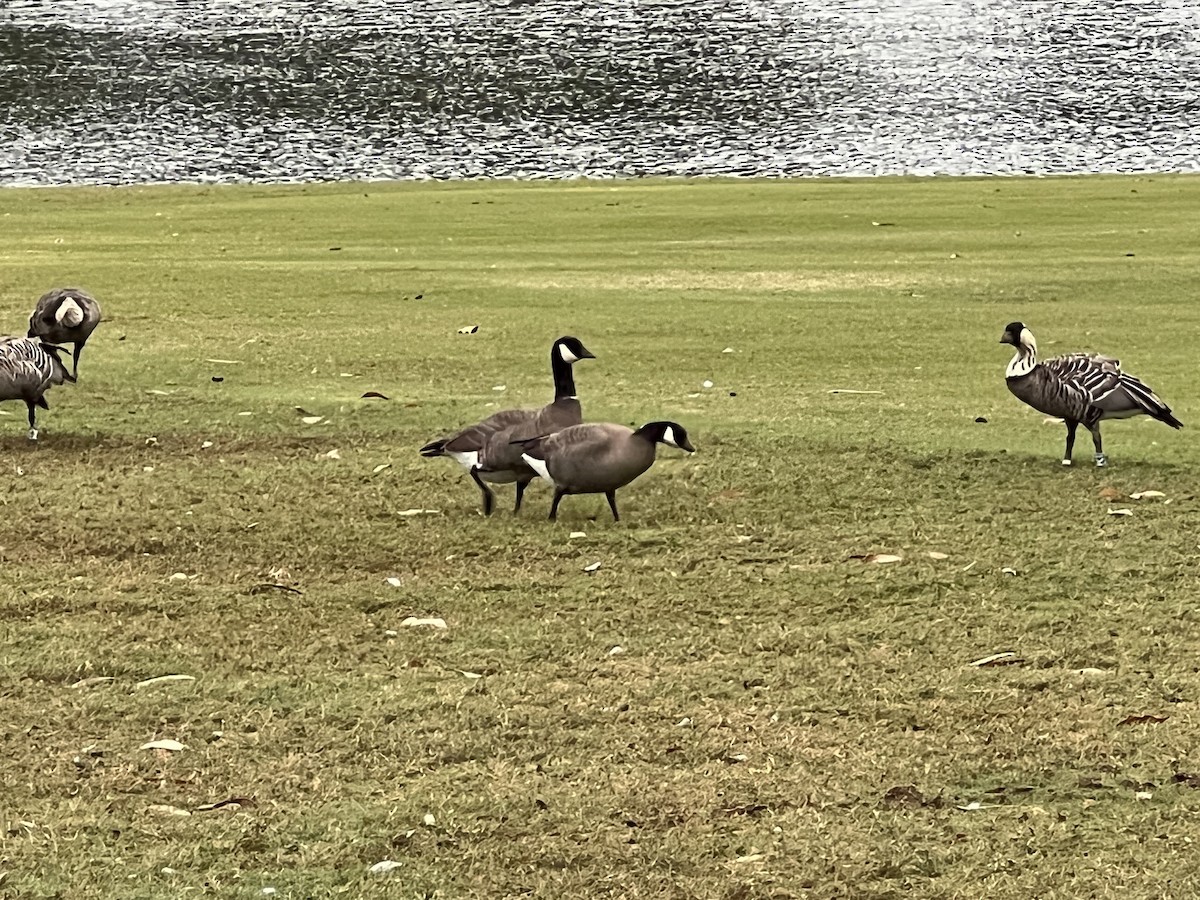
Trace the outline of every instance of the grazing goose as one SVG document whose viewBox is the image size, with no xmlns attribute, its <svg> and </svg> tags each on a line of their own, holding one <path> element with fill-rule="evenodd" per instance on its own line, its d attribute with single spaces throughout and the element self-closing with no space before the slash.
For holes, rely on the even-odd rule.
<svg viewBox="0 0 1200 900">
<path fill-rule="evenodd" d="M 77 380 L 67 370 L 59 355 L 63 348 L 44 342 L 37 338 L 21 337 L 2 337 L 0 341 L 0 401 L 16 399 L 24 400 L 28 408 L 29 440 L 36 441 L 38 437 L 36 422 L 36 408 L 49 409 L 44 394 L 51 386 Z"/>
<path fill-rule="evenodd" d="M 520 511 L 524 491 L 537 474 L 522 460 L 521 448 L 513 444 L 514 439 L 524 436 L 548 434 L 582 422 L 582 411 L 576 392 L 572 366 L 581 359 L 595 358 L 576 337 L 565 336 L 555 340 L 551 348 L 550 359 L 555 391 L 554 401 L 542 408 L 532 410 L 514 409 L 497 412 L 480 422 L 452 435 L 432 441 L 421 448 L 420 454 L 425 457 L 449 456 L 466 468 L 482 493 L 484 514 L 491 515 L 494 507 L 494 494 L 485 482 L 496 484 L 516 483 L 515 513 Z"/>
<path fill-rule="evenodd" d="M 1006 369 L 1006 382 L 1010 391 L 1023 402 L 1048 415 L 1062 418 L 1067 428 L 1066 446 L 1062 465 L 1071 466 L 1076 428 L 1081 422 L 1093 435 L 1096 467 L 1105 467 L 1108 461 L 1102 449 L 1100 422 L 1105 419 L 1124 418 L 1145 414 L 1177 429 L 1184 427 L 1152 390 L 1136 378 L 1121 371 L 1119 360 L 1098 354 L 1074 353 L 1038 362 L 1036 341 L 1030 331 L 1021 321 L 1008 324 L 1000 342 L 1016 346 L 1016 353 Z"/>
<path fill-rule="evenodd" d="M 30 319 L 28 337 L 39 337 L 52 344 L 73 343 L 74 376 L 78 376 L 78 362 L 85 344 L 101 320 L 101 312 L 99 304 L 90 294 L 77 288 L 60 288 L 49 291 L 40 298 Z"/>
<path fill-rule="evenodd" d="M 620 520 L 616 501 L 616 490 L 630 483 L 649 469 L 655 460 L 657 443 L 662 443 L 690 452 L 695 452 L 683 427 L 675 422 L 658 421 L 649 423 L 636 430 L 621 425 L 604 423 L 575 425 L 552 434 L 518 441 L 523 451 L 522 459 L 542 477 L 554 483 L 555 493 L 548 518 L 554 521 L 562 496 L 569 494 L 605 493 L 615 522 Z"/>
</svg>

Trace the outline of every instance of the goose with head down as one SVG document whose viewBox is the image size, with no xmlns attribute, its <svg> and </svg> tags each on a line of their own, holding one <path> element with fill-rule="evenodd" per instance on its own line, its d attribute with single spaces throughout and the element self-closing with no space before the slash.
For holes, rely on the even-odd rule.
<svg viewBox="0 0 1200 900">
<path fill-rule="evenodd" d="M 79 288 L 59 288 L 47 292 L 39 299 L 31 316 L 28 337 L 39 337 L 51 344 L 73 343 L 73 361 L 74 375 L 78 377 L 78 362 L 85 344 L 101 321 L 101 309 L 95 298 Z"/>
<path fill-rule="evenodd" d="M 632 482 L 651 467 L 656 458 L 657 445 L 661 443 L 692 453 L 694 449 L 683 426 L 671 421 L 654 421 L 635 430 L 619 424 L 599 423 L 575 425 L 552 434 L 518 441 L 524 461 L 541 476 L 556 485 L 549 518 L 554 521 L 561 499 L 568 494 L 604 493 L 615 521 L 619 521 L 616 491 Z"/>
<path fill-rule="evenodd" d="M 448 456 L 465 467 L 481 491 L 484 515 L 492 515 L 495 497 L 488 484 L 516 483 L 515 513 L 520 510 L 525 489 L 537 475 L 522 458 L 521 449 L 512 441 L 523 436 L 547 434 L 582 422 L 582 408 L 577 398 L 572 366 L 582 359 L 596 358 L 576 337 L 564 336 L 554 341 L 549 355 L 555 390 L 554 401 L 539 409 L 514 409 L 500 411 L 454 434 L 432 441 L 420 449 L 422 457 Z"/>
<path fill-rule="evenodd" d="M 999 342 L 1014 345 L 1016 352 L 1006 370 L 1006 383 L 1010 391 L 1023 402 L 1045 414 L 1063 419 L 1067 429 L 1066 444 L 1062 465 L 1071 466 L 1076 429 L 1081 423 L 1092 433 L 1096 467 L 1104 467 L 1108 463 L 1102 448 L 1100 422 L 1107 419 L 1124 418 L 1145 414 L 1176 429 L 1183 427 L 1167 405 L 1147 386 L 1137 378 L 1122 371 L 1119 360 L 1099 354 L 1075 353 L 1038 361 L 1036 340 L 1027 326 L 1018 320 L 1007 326 Z"/>
</svg>

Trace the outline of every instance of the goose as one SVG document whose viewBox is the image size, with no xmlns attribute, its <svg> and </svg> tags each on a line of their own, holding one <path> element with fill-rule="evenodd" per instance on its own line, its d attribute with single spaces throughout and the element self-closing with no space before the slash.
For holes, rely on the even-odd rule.
<svg viewBox="0 0 1200 900">
<path fill-rule="evenodd" d="M 74 376 L 78 376 L 78 362 L 85 344 L 102 319 L 99 303 L 89 293 L 77 288 L 58 288 L 45 293 L 38 301 L 31 317 L 28 337 L 40 337 L 51 344 L 73 343 Z"/>
<path fill-rule="evenodd" d="M 514 439 L 523 436 L 547 434 L 582 422 L 582 412 L 575 388 L 573 365 L 581 359 L 595 359 L 594 355 L 576 337 L 564 336 L 554 341 L 549 355 L 555 390 L 554 401 L 539 409 L 513 409 L 500 411 L 454 434 L 430 442 L 420 449 L 421 456 L 428 458 L 448 456 L 466 468 L 481 491 L 484 514 L 490 516 L 494 508 L 494 494 L 487 484 L 516 483 L 514 514 L 520 512 L 524 491 L 537 474 L 523 461 L 520 448 L 512 443 Z"/>
<path fill-rule="evenodd" d="M 999 342 L 1016 346 L 1016 352 L 1006 370 L 1006 382 L 1010 391 L 1026 404 L 1048 415 L 1062 418 L 1067 428 L 1066 445 L 1062 466 L 1071 466 L 1076 429 L 1081 423 L 1091 432 L 1095 450 L 1095 466 L 1105 467 L 1108 460 L 1102 449 L 1100 422 L 1106 419 L 1125 418 L 1145 414 L 1176 429 L 1183 428 L 1182 423 L 1172 415 L 1170 408 L 1143 382 L 1121 370 L 1119 360 L 1103 355 L 1077 352 L 1038 362 L 1036 341 L 1027 326 L 1018 321 L 1007 326 Z"/>
<path fill-rule="evenodd" d="M 65 365 L 59 355 L 64 349 L 36 338 L 12 336 L 0 338 L 0 401 L 18 399 L 24 400 L 28 408 L 29 440 L 37 441 L 39 432 L 36 426 L 36 408 L 49 409 L 44 394 L 54 385 L 76 381 L 75 377 L 67 371 Z"/>
<path fill-rule="evenodd" d="M 606 423 L 579 424 L 551 434 L 517 441 L 522 449 L 522 459 L 539 475 L 556 485 L 549 520 L 556 520 L 558 506 L 566 494 L 605 493 L 614 521 L 620 520 L 616 499 L 616 490 L 629 484 L 649 469 L 655 460 L 657 444 L 662 443 L 692 453 L 694 449 L 683 426 L 671 421 L 654 421 L 636 430 L 622 425 Z"/>
</svg>

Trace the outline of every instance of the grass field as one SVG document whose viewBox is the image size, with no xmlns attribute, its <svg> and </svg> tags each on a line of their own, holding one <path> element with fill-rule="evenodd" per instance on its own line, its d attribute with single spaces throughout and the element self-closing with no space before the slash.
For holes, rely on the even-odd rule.
<svg viewBox="0 0 1200 900">
<path fill-rule="evenodd" d="M 28 446 L 21 403 L 0 414 L 3 519 L 0 526 L 0 896 L 19 898 L 327 897 L 478 898 L 1188 897 L 1200 890 L 1200 692 L 1196 459 L 1200 178 L 1158 177 L 1085 179 L 504 184 L 29 190 L 0 191 L 2 329 L 23 333 L 33 301 L 51 286 L 80 284 L 99 296 L 107 317 L 82 359 L 80 384 L 51 390 L 39 448 Z M 575 367 L 587 418 L 630 423 L 672 418 L 687 426 L 698 453 L 663 450 L 654 469 L 621 494 L 622 522 L 612 524 L 602 497 L 568 497 L 556 524 L 545 521 L 550 489 L 535 483 L 515 519 L 508 487 L 486 520 L 474 485 L 451 461 L 419 459 L 420 444 L 501 407 L 548 401 L 550 341 L 574 333 L 598 356 Z M 1145 418 L 1105 425 L 1109 469 L 1094 470 L 1085 434 L 1073 470 L 1060 467 L 1063 433 L 1006 392 L 1001 330 L 1016 318 L 1031 326 L 1045 355 L 1079 348 L 1111 352 L 1156 389 L 1190 428 L 1178 433 Z M 446 630 L 401 625 L 407 616 L 445 618 Z M 970 663 L 1004 650 L 1021 661 L 997 667 Z M 138 749 L 161 738 L 182 742 L 181 751 Z M 863 562 L 873 552 L 903 557 L 892 565 Z"/>
</svg>

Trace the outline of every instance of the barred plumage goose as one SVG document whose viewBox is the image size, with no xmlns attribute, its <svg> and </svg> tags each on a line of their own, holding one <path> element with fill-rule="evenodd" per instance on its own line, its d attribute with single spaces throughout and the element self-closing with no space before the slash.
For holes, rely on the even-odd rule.
<svg viewBox="0 0 1200 900">
<path fill-rule="evenodd" d="M 28 337 L 39 337 L 51 344 L 73 343 L 73 374 L 78 377 L 78 362 L 85 344 L 101 320 L 100 306 L 94 297 L 79 288 L 58 288 L 45 293 L 38 301 L 30 320 Z"/>
<path fill-rule="evenodd" d="M 635 430 L 619 424 L 597 423 L 575 425 L 552 434 L 518 441 L 526 463 L 540 475 L 555 484 L 555 492 L 549 516 L 554 521 L 561 499 L 568 494 L 605 493 L 614 521 L 619 521 L 615 490 L 627 485 L 649 469 L 655 460 L 658 442 L 692 453 L 694 449 L 683 426 L 670 421 L 655 421 Z"/>
<path fill-rule="evenodd" d="M 521 449 L 512 442 L 517 438 L 551 433 L 582 422 L 582 412 L 575 388 L 572 365 L 582 359 L 595 358 L 576 337 L 565 336 L 556 340 L 551 347 L 550 360 L 555 389 L 554 401 L 542 408 L 531 410 L 516 409 L 500 411 L 480 422 L 452 435 L 432 441 L 421 448 L 420 453 L 423 457 L 449 456 L 466 468 L 481 491 L 484 515 L 491 515 L 494 508 L 494 494 L 487 484 L 516 483 L 515 513 L 520 511 L 524 491 L 537 474 L 522 460 Z"/>
<path fill-rule="evenodd" d="M 1145 414 L 1176 429 L 1183 428 L 1182 423 L 1172 415 L 1170 408 L 1147 386 L 1137 378 L 1122 371 L 1119 360 L 1099 354 L 1073 353 L 1041 361 L 1037 360 L 1037 345 L 1032 333 L 1021 321 L 1008 324 L 999 342 L 1016 346 L 1016 353 L 1006 369 L 1006 383 L 1012 393 L 1028 405 L 1048 415 L 1062 418 L 1067 428 L 1066 446 L 1062 465 L 1071 466 L 1076 429 L 1081 423 L 1092 433 L 1096 467 L 1105 467 L 1107 458 L 1102 449 L 1100 422 L 1106 419 L 1125 418 Z"/>
<path fill-rule="evenodd" d="M 0 401 L 22 399 L 28 407 L 29 439 L 35 442 L 38 438 L 38 430 L 36 426 L 36 408 L 49 409 L 43 394 L 54 385 L 76 381 L 75 377 L 69 373 L 59 355 L 63 348 L 43 342 L 40 338 L 18 337 L 2 337 L 0 341 Z"/>
</svg>

